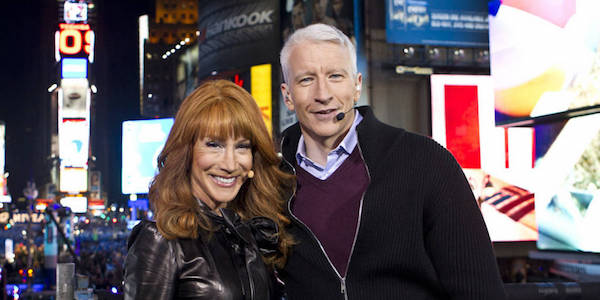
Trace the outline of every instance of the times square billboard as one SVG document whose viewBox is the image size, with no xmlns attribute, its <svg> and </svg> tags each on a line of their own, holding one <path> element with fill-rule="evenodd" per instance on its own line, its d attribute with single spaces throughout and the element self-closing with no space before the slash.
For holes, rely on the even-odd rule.
<svg viewBox="0 0 600 300">
<path fill-rule="evenodd" d="M 60 63 L 60 87 L 58 91 L 58 134 L 60 165 L 60 178 L 59 191 L 71 194 L 88 191 L 88 160 L 90 148 L 90 128 L 91 118 L 90 114 L 91 96 L 89 80 L 89 72 L 90 66 L 94 61 L 95 34 L 88 21 L 93 14 L 94 4 L 90 1 L 78 1 L 67 0 L 59 2 L 59 22 L 58 29 L 55 33 L 55 60 Z"/>
</svg>

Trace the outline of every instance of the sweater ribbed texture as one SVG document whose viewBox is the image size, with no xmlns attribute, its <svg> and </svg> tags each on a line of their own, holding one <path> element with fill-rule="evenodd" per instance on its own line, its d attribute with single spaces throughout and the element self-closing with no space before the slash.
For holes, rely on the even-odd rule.
<svg viewBox="0 0 600 300">
<path fill-rule="evenodd" d="M 342 278 L 346 273 L 346 269 L 355 235 L 360 207 L 360 202 L 368 183 L 368 178 L 364 164 L 356 147 L 353 151 L 334 173 L 325 180 L 320 180 L 301 168 L 297 168 L 297 185 L 296 198 L 293 202 L 292 211 L 315 235 L 321 243 L 330 260 Z"/>
<path fill-rule="evenodd" d="M 348 299 L 477 299 L 486 300 L 505 299 L 504 291 L 486 227 L 473 195 L 461 169 L 452 156 L 447 150 L 429 138 L 410 133 L 381 123 L 375 119 L 370 109 L 358 108 L 364 118 L 357 128 L 360 150 L 370 176 L 370 183 L 364 196 L 359 230 L 353 254 L 348 267 L 345 281 Z M 305 299 L 344 299 L 341 289 L 341 283 L 316 242 L 305 227 L 293 218 L 289 230 L 297 242 L 285 267 L 280 273 L 286 283 L 288 300 Z M 300 132 L 299 126 L 295 125 L 286 130 L 282 146 L 284 157 L 292 163 Z"/>
</svg>

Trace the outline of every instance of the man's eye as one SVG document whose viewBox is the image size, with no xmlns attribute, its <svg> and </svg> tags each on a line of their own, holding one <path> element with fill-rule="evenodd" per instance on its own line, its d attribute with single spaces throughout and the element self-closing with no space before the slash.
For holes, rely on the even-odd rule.
<svg viewBox="0 0 600 300">
<path fill-rule="evenodd" d="M 329 76 L 334 79 L 339 79 L 343 78 L 343 75 L 341 74 L 333 74 Z"/>
<path fill-rule="evenodd" d="M 313 78 L 302 78 L 301 80 L 300 78 L 300 83 L 307 83 L 313 80 L 311 79 Z"/>
</svg>

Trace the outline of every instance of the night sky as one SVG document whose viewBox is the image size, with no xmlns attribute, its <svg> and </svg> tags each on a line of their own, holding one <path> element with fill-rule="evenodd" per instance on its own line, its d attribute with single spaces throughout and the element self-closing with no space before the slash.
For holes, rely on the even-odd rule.
<svg viewBox="0 0 600 300">
<path fill-rule="evenodd" d="M 48 128 L 50 124 L 50 95 L 46 89 L 58 80 L 58 66 L 54 60 L 53 39 L 58 23 L 58 9 L 56 0 L 20 0 L 16 1 L 0 1 L 2 60 L 0 88 L 0 119 L 6 123 L 6 171 L 10 172 L 8 186 L 14 202 L 16 197 L 22 197 L 22 191 L 27 180 L 34 179 L 39 188 L 49 180 L 49 141 Z M 97 86 L 98 92 L 94 99 L 95 113 L 92 117 L 91 141 L 93 154 L 97 159 L 94 167 L 102 172 L 102 188 L 108 192 L 109 201 L 123 205 L 127 202 L 120 189 L 121 147 L 121 121 L 139 117 L 138 74 L 138 48 L 137 17 L 143 14 L 152 14 L 154 2 L 149 0 L 129 1 L 96 1 L 96 24 L 92 27 L 96 34 L 96 60 L 90 68 L 90 81 Z"/>
</svg>

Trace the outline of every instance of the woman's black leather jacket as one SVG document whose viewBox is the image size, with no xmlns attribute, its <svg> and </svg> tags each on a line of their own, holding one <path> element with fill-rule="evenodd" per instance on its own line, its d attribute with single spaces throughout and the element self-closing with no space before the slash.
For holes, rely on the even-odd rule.
<svg viewBox="0 0 600 300">
<path fill-rule="evenodd" d="M 128 253 L 125 264 L 125 282 L 124 289 L 125 299 L 255 299 L 278 299 L 280 296 L 276 290 L 273 272 L 266 267 L 261 257 L 261 252 L 265 254 L 274 253 L 277 248 L 277 226 L 272 220 L 262 217 L 255 218 L 243 223 L 239 216 L 229 209 L 221 209 L 222 217 L 212 213 L 207 214 L 219 229 L 211 235 L 204 231 L 198 239 L 186 239 L 180 238 L 167 240 L 159 233 L 155 222 L 144 220 L 133 229 L 128 241 Z"/>
</svg>

